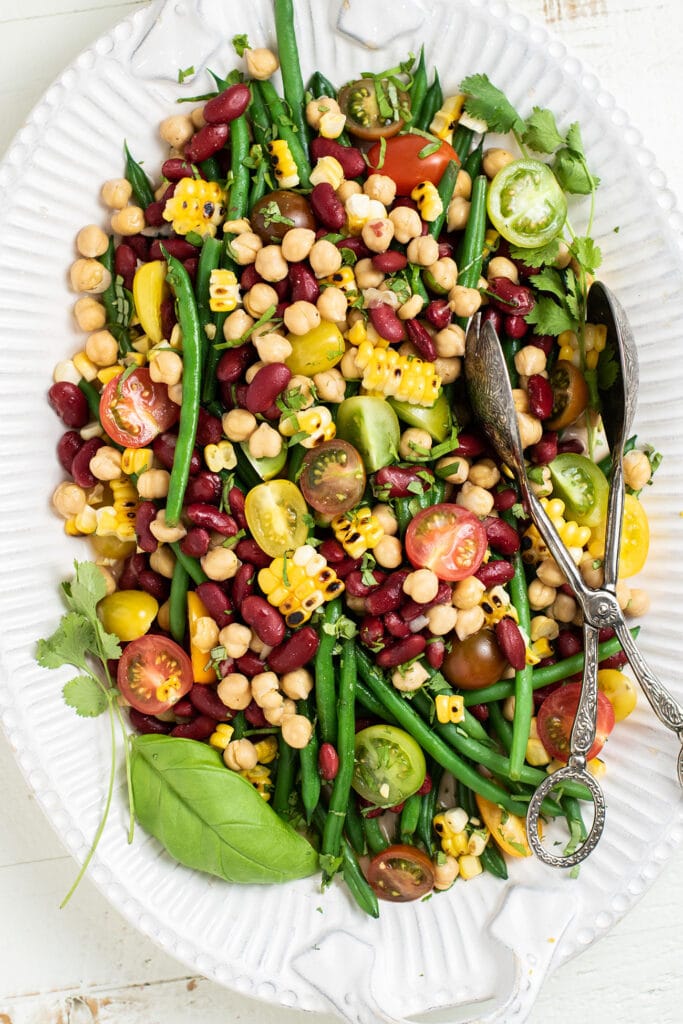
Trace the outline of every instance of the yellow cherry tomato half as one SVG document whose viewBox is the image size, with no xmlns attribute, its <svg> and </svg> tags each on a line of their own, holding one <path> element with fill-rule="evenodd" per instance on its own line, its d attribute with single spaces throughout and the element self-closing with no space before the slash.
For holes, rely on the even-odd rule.
<svg viewBox="0 0 683 1024">
<path fill-rule="evenodd" d="M 637 692 L 633 681 L 621 671 L 614 669 L 600 669 L 597 678 L 599 691 L 605 695 L 612 705 L 616 722 L 622 721 L 632 713 L 637 703 Z"/>
<path fill-rule="evenodd" d="M 114 633 L 122 642 L 128 642 L 139 638 L 147 633 L 158 612 L 158 602 L 153 596 L 143 591 L 133 590 L 116 591 L 102 599 L 98 606 L 98 614 L 107 632 Z"/>
<path fill-rule="evenodd" d="M 247 493 L 245 504 L 245 513 L 249 530 L 259 547 L 274 559 L 306 543 L 308 532 L 308 511 L 306 503 L 301 492 L 295 484 L 287 480 L 275 479 L 256 486 Z"/>
<path fill-rule="evenodd" d="M 287 339 L 292 347 L 292 351 L 285 361 L 292 374 L 311 377 L 334 367 L 343 357 L 345 348 L 343 336 L 335 324 L 324 320 L 316 327 L 302 335 L 288 334 Z"/>
<path fill-rule="evenodd" d="M 489 830 L 493 839 L 502 852 L 514 857 L 526 857 L 531 856 L 531 850 L 528 843 L 525 824 L 522 818 L 508 812 L 499 806 L 476 793 L 476 801 L 479 812 L 484 823 Z"/>
<path fill-rule="evenodd" d="M 133 281 L 133 295 L 135 307 L 142 327 L 145 333 L 154 344 L 159 344 L 163 337 L 161 317 L 161 306 L 164 299 L 170 294 L 166 278 L 167 269 L 165 261 L 154 260 L 141 265 L 135 273 Z"/>
<path fill-rule="evenodd" d="M 619 577 L 625 579 L 635 575 L 643 569 L 648 555 L 650 534 L 647 515 L 640 501 L 633 494 L 626 494 L 625 499 L 620 552 Z M 596 557 L 602 558 L 604 554 L 605 526 L 603 522 L 598 528 L 593 530 L 589 551 Z"/>
<path fill-rule="evenodd" d="M 135 540 L 129 541 L 122 540 L 113 534 L 99 535 L 93 534 L 88 538 L 95 552 L 98 557 L 117 560 L 127 558 L 136 552 L 136 544 Z"/>
</svg>

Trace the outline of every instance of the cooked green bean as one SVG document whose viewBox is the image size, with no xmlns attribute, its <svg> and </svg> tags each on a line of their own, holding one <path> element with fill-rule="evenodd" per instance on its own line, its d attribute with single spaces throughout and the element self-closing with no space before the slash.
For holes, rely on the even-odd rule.
<svg viewBox="0 0 683 1024">
<path fill-rule="evenodd" d="M 510 765 L 509 776 L 514 781 L 520 779 L 526 756 L 526 750 L 529 738 L 533 708 L 532 665 L 527 664 L 515 673 L 515 708 L 512 729 L 512 743 L 510 751 Z M 520 549 L 513 554 L 514 575 L 509 585 L 511 601 L 517 612 L 520 629 L 525 637 L 530 635 L 530 610 L 524 564 Z"/>
<path fill-rule="evenodd" d="M 127 145 L 124 142 L 124 149 L 126 158 L 125 169 L 125 175 L 131 186 L 134 198 L 140 207 L 144 209 L 154 202 L 154 196 L 150 181 L 142 167 L 132 156 Z"/>
<path fill-rule="evenodd" d="M 176 560 L 180 563 L 193 581 L 197 585 L 208 581 L 208 576 L 205 574 L 198 561 L 194 558 L 185 554 L 181 550 L 178 542 L 170 542 L 170 546 L 176 556 Z"/>
<path fill-rule="evenodd" d="M 456 182 L 459 169 L 458 165 L 455 160 L 450 160 L 440 180 L 438 187 L 438 192 L 441 199 L 443 208 L 441 214 L 429 225 L 429 234 L 436 239 L 438 239 L 442 231 L 446 221 L 449 203 L 452 197 Z"/>
<path fill-rule="evenodd" d="M 293 0 L 274 0 L 275 25 L 281 76 L 283 84 L 284 96 L 291 112 L 291 117 L 298 132 L 302 147 L 307 147 L 310 140 L 310 131 L 305 114 L 305 94 L 300 64 L 296 35 L 294 27 L 294 10 Z"/>
<path fill-rule="evenodd" d="M 307 154 L 298 134 L 294 130 L 284 105 L 271 82 L 267 81 L 252 84 L 259 89 L 270 115 L 272 123 L 275 127 L 276 137 L 285 141 L 289 148 L 292 158 L 296 165 L 299 178 L 299 187 L 306 189 L 310 187 L 310 177 L 311 169 Z"/>
<path fill-rule="evenodd" d="M 336 858 L 339 854 L 346 811 L 349 801 L 354 768 L 356 648 L 354 639 L 343 639 L 340 661 L 338 711 L 338 734 L 336 747 L 339 760 L 339 766 L 333 785 L 322 841 L 321 851 L 323 856 Z"/>
<path fill-rule="evenodd" d="M 273 810 L 282 817 L 288 818 L 291 809 L 290 800 L 293 790 L 296 770 L 297 750 L 286 743 L 281 732 L 278 737 L 278 748 L 277 769 L 272 802 Z"/>
<path fill-rule="evenodd" d="M 390 844 L 379 823 L 379 817 L 373 817 L 365 816 L 363 819 L 363 829 L 368 849 L 371 854 L 375 855 L 388 848 Z"/>
<path fill-rule="evenodd" d="M 340 617 L 342 612 L 341 600 L 336 598 L 326 604 L 324 613 L 319 645 L 315 657 L 314 667 L 315 681 L 315 698 L 321 743 L 329 742 L 336 746 L 337 742 L 337 717 L 335 671 L 333 656 L 335 636 L 325 631 L 325 626 L 333 627 Z"/>
<path fill-rule="evenodd" d="M 170 631 L 173 638 L 177 643 L 182 644 L 186 630 L 187 620 L 187 595 L 190 577 L 188 571 L 180 560 L 176 560 L 172 577 L 169 601 L 169 615 Z"/>
<path fill-rule="evenodd" d="M 308 744 L 299 751 L 300 763 L 301 795 L 307 822 L 310 823 L 313 814 L 320 800 L 321 786 L 321 779 L 318 767 L 318 741 L 316 731 L 314 727 Z M 297 702 L 298 714 L 302 715 L 311 720 L 313 715 L 310 700 L 302 699 Z"/>
</svg>

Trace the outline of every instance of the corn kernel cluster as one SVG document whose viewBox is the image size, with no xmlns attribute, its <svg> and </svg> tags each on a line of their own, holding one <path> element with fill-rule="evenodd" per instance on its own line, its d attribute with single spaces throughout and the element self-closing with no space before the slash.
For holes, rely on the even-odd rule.
<svg viewBox="0 0 683 1024">
<path fill-rule="evenodd" d="M 282 139 L 276 139 L 268 143 L 268 151 L 272 160 L 274 174 L 277 180 L 279 187 L 287 189 L 296 187 L 300 181 L 296 165 L 287 142 Z"/>
<path fill-rule="evenodd" d="M 314 611 L 327 601 L 331 600 L 343 592 L 344 584 L 322 556 L 310 545 L 302 545 L 290 556 L 274 558 L 269 567 L 259 570 L 258 583 L 269 603 L 279 609 L 290 628 L 297 628 L 310 619 Z"/>
<path fill-rule="evenodd" d="M 430 406 L 436 401 L 442 381 L 437 372 L 433 363 L 409 356 L 403 356 L 393 349 L 379 347 L 366 340 L 359 345 L 356 354 L 356 365 L 362 373 L 362 386 L 369 391 L 378 391 L 387 397 L 391 396 L 411 404 Z"/>
<path fill-rule="evenodd" d="M 216 268 L 211 271 L 209 285 L 209 303 L 211 312 L 230 312 L 234 310 L 240 301 L 240 290 L 235 273 L 228 269 Z"/>
<path fill-rule="evenodd" d="M 224 220 L 225 210 L 225 194 L 217 183 L 191 178 L 184 178 L 177 184 L 174 194 L 166 201 L 163 212 L 164 219 L 172 222 L 174 231 L 179 235 L 185 235 L 191 232 L 215 237 L 218 225 Z"/>
<path fill-rule="evenodd" d="M 574 562 L 578 564 L 591 537 L 591 531 L 589 527 L 580 526 L 576 521 L 564 519 L 565 506 L 564 502 L 557 498 L 553 499 L 542 498 L 541 503 L 564 544 L 567 548 Z M 530 564 L 536 564 L 550 557 L 550 553 L 535 526 L 531 525 L 526 531 L 522 540 L 522 548 L 524 561 Z"/>
<path fill-rule="evenodd" d="M 474 820 L 469 818 L 465 810 L 459 807 L 455 807 L 436 815 L 433 820 L 433 827 L 439 837 L 442 849 L 444 853 L 457 859 L 459 869 L 458 876 L 466 881 L 482 873 L 480 857 L 490 838 L 490 832 Z"/>
<path fill-rule="evenodd" d="M 457 94 L 446 98 L 432 120 L 429 129 L 430 133 L 440 139 L 450 143 L 455 129 L 456 128 L 464 107 L 465 98 L 464 94 Z"/>
<path fill-rule="evenodd" d="M 368 507 L 362 507 L 351 513 L 340 514 L 333 519 L 331 524 L 336 538 L 342 545 L 346 553 L 352 558 L 360 558 L 364 553 L 377 545 L 384 535 L 384 531 L 378 519 L 372 513 Z"/>
</svg>

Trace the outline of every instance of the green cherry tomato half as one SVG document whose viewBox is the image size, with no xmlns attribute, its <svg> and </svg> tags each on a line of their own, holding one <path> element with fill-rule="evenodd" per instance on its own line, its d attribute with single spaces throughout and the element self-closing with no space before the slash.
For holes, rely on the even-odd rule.
<svg viewBox="0 0 683 1024">
<path fill-rule="evenodd" d="M 424 181 L 430 181 L 437 186 L 450 160 L 460 163 L 457 153 L 447 142 L 443 142 L 436 150 L 422 157 L 418 154 L 431 148 L 429 141 L 422 136 L 411 134 L 405 134 L 387 140 L 383 162 L 381 158 L 381 145 L 377 143 L 371 147 L 368 153 L 369 167 L 390 178 L 395 182 L 398 195 L 408 196 L 416 185 Z"/>
<path fill-rule="evenodd" d="M 106 596 L 98 605 L 98 614 L 106 631 L 114 634 L 123 642 L 133 641 L 147 633 L 158 612 L 158 603 L 153 596 L 143 591 L 133 590 L 120 590 Z"/>
<path fill-rule="evenodd" d="M 529 159 L 520 159 L 509 164 L 498 172 L 490 184 L 487 202 L 489 216 L 495 227 L 506 240 L 515 245 L 526 248 L 540 247 L 547 244 L 558 235 L 565 222 L 567 214 L 567 202 L 563 190 L 549 167 L 540 161 Z"/>
<path fill-rule="evenodd" d="M 549 465 L 554 496 L 565 502 L 565 519 L 576 521 L 579 525 L 594 528 L 605 522 L 606 518 L 609 487 L 606 477 L 594 462 L 586 456 L 572 453 L 558 455 Z"/>
<path fill-rule="evenodd" d="M 372 473 L 394 462 L 397 458 L 400 430 L 397 415 L 385 399 L 369 396 L 355 396 L 344 400 L 339 406 L 336 418 L 336 426 L 337 436 L 353 445 L 361 455 L 367 473 Z"/>
<path fill-rule="evenodd" d="M 450 405 L 446 395 L 443 391 L 431 406 L 421 406 L 390 398 L 388 400 L 389 405 L 394 409 L 399 419 L 410 426 L 426 430 L 437 443 L 444 442 L 451 432 L 452 421 Z"/>
<path fill-rule="evenodd" d="M 169 638 L 158 635 L 146 635 L 127 645 L 119 662 L 117 673 L 117 685 L 123 697 L 135 709 L 145 714 L 158 715 L 168 710 L 188 692 L 193 684 L 192 664 L 188 655 L 179 645 Z"/>
<path fill-rule="evenodd" d="M 487 535 L 484 527 L 475 515 L 459 505 L 444 503 L 427 508 L 417 514 L 408 525 L 405 536 L 405 544 L 408 558 L 415 568 L 429 568 L 442 580 L 457 581 L 474 574 L 481 564 L 487 549 Z"/>
<path fill-rule="evenodd" d="M 346 127 L 349 132 L 359 138 L 370 140 L 385 138 L 396 135 L 404 125 L 404 117 L 409 113 L 409 98 L 405 92 L 397 91 L 391 82 L 386 79 L 366 78 L 349 83 L 340 90 L 338 102 L 342 112 L 346 115 Z"/>
<path fill-rule="evenodd" d="M 287 448 L 283 446 L 278 456 L 257 458 L 252 456 L 247 442 L 243 442 L 240 446 L 246 458 L 263 480 L 269 480 L 279 475 L 282 471 L 287 461 Z"/>
<path fill-rule="evenodd" d="M 303 460 L 301 472 L 298 479 L 298 484 L 309 506 L 324 515 L 335 515 L 343 513 L 354 507 L 360 501 L 366 486 L 366 473 L 360 454 L 350 443 L 338 438 L 323 442 L 307 452 Z"/>
<path fill-rule="evenodd" d="M 426 773 L 425 757 L 418 743 L 405 730 L 389 725 L 374 725 L 359 731 L 355 738 L 355 760 L 352 787 L 362 797 L 377 806 L 391 807 L 405 800 L 422 786 Z"/>
<path fill-rule="evenodd" d="M 376 895 L 381 899 L 394 902 L 406 902 L 422 898 L 433 889 L 435 878 L 434 866 L 426 853 L 416 847 L 405 844 L 399 844 L 391 846 L 375 855 L 369 863 L 366 872 L 368 881 Z"/>
<path fill-rule="evenodd" d="M 260 548 L 274 559 L 306 543 L 308 532 L 307 518 L 308 512 L 304 498 L 297 486 L 288 480 L 275 479 L 256 486 L 247 493 L 245 504 L 245 514 L 250 533 Z"/>
</svg>

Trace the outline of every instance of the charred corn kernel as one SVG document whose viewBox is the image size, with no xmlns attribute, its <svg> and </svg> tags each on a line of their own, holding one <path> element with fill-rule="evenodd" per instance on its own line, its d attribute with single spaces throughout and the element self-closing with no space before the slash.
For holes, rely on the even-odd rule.
<svg viewBox="0 0 683 1024">
<path fill-rule="evenodd" d="M 464 106 L 465 97 L 462 93 L 446 98 L 442 106 L 435 115 L 429 127 L 430 133 L 441 139 L 450 143 Z"/>
<path fill-rule="evenodd" d="M 496 586 L 484 592 L 479 603 L 485 617 L 485 624 L 489 627 L 494 625 L 505 617 L 509 617 L 518 623 L 518 615 L 516 609 L 511 604 L 510 598 L 508 594 L 502 586 Z"/>
<path fill-rule="evenodd" d="M 466 853 L 468 848 L 469 837 L 464 826 L 460 829 L 457 822 L 450 820 L 452 812 L 445 812 L 436 815 L 433 820 L 433 827 L 439 838 L 443 852 L 456 857 Z M 463 811 L 465 826 L 467 821 L 467 816 Z"/>
<path fill-rule="evenodd" d="M 319 129 L 319 133 L 323 138 L 335 139 L 339 137 L 345 129 L 346 121 L 346 115 L 340 112 L 330 110 L 323 114 L 320 120 Z"/>
<path fill-rule="evenodd" d="M 166 201 L 163 212 L 163 219 L 172 222 L 174 231 L 179 235 L 185 235 L 191 232 L 215 237 L 218 225 L 225 219 L 225 194 L 217 183 L 193 178 L 183 178 L 177 183 L 173 196 Z"/>
<path fill-rule="evenodd" d="M 261 570 L 258 575 L 258 583 L 269 603 L 279 609 L 290 628 L 297 628 L 309 620 L 314 611 L 327 601 L 331 600 L 343 592 L 345 586 L 324 558 L 310 545 L 302 545 L 291 554 L 274 559 L 268 567 Z"/>
<path fill-rule="evenodd" d="M 322 284 L 336 287 L 346 292 L 356 292 L 357 288 L 355 276 L 352 266 L 343 266 L 339 270 L 321 280 Z M 361 327 L 365 332 L 365 325 L 363 321 L 359 321 L 354 327 Z M 358 345 L 361 342 L 351 342 Z M 367 336 L 367 331 L 364 336 Z"/>
<path fill-rule="evenodd" d="M 304 448 L 313 448 L 327 440 L 331 440 L 336 435 L 336 428 L 329 409 L 325 406 L 315 406 L 281 418 L 279 429 L 284 436 L 293 436 L 298 433 L 306 434 L 299 442 Z"/>
<path fill-rule="evenodd" d="M 438 694 L 435 698 L 436 717 L 441 724 L 452 723 L 456 724 L 464 719 L 464 699 L 462 695 L 448 694 Z"/>
<path fill-rule="evenodd" d="M 216 681 L 217 677 L 216 672 L 211 664 L 209 655 L 197 647 L 191 639 L 195 635 L 197 620 L 209 614 L 199 595 L 193 591 L 188 591 L 187 596 L 188 624 L 188 631 L 190 639 L 190 652 L 193 671 L 193 678 L 195 683 L 211 683 Z"/>
<path fill-rule="evenodd" d="M 344 172 L 341 164 L 335 157 L 329 156 L 325 156 L 318 159 L 311 173 L 310 180 L 313 186 L 325 183 L 329 183 L 336 192 L 344 180 Z"/>
<path fill-rule="evenodd" d="M 481 864 L 480 857 L 467 854 L 458 858 L 460 870 L 460 877 L 466 881 L 471 879 L 481 874 L 483 869 Z"/>
<path fill-rule="evenodd" d="M 561 499 L 556 498 L 549 500 L 543 500 L 542 504 L 546 512 L 551 519 L 561 517 L 563 517 L 565 510 L 565 504 Z"/>
<path fill-rule="evenodd" d="M 214 731 L 209 738 L 209 744 L 215 748 L 223 751 L 228 745 L 234 733 L 234 727 L 227 723 L 218 723 Z"/>
<path fill-rule="evenodd" d="M 257 764 L 254 768 L 241 770 L 237 773 L 251 784 L 265 801 L 269 801 L 273 789 L 270 769 L 261 764 Z"/>
<path fill-rule="evenodd" d="M 76 369 L 85 380 L 92 382 L 97 378 L 99 368 L 90 360 L 84 351 L 79 351 L 72 357 L 72 361 Z M 120 373 L 123 368 L 119 368 Z"/>
<path fill-rule="evenodd" d="M 346 201 L 345 208 L 349 230 L 352 235 L 360 235 L 363 227 L 370 220 L 386 218 L 387 212 L 385 206 L 378 200 L 372 199 L 364 193 L 351 195 Z"/>
<path fill-rule="evenodd" d="M 234 446 L 227 440 L 223 440 L 216 444 L 205 445 L 204 452 L 205 461 L 209 470 L 217 473 L 223 470 L 231 470 L 236 466 L 237 462 Z"/>
<path fill-rule="evenodd" d="M 296 164 L 292 156 L 288 143 L 282 139 L 276 139 L 268 143 L 268 151 L 270 155 L 274 174 L 280 188 L 295 188 L 300 182 Z"/>
<path fill-rule="evenodd" d="M 565 522 L 560 528 L 560 536 L 564 544 L 569 547 L 578 547 L 583 548 L 589 541 L 591 537 L 591 531 L 589 527 L 583 526 L 579 526 L 573 519 Z"/>
<path fill-rule="evenodd" d="M 118 363 L 113 365 L 99 369 L 97 373 L 97 378 L 104 386 L 108 383 L 122 372 L 122 367 Z"/>
<path fill-rule="evenodd" d="M 367 331 L 365 323 L 363 320 L 357 320 L 347 333 L 346 337 L 350 344 L 354 346 L 358 346 L 363 342 L 367 340 Z"/>
<path fill-rule="evenodd" d="M 136 488 L 126 477 L 108 482 L 113 496 L 113 504 L 98 507 L 96 511 L 96 528 L 94 532 L 99 536 L 115 536 L 122 541 L 135 541 L 135 518 L 139 502 L 139 498 Z M 99 496 L 94 496 L 88 500 L 91 506 Z"/>
<path fill-rule="evenodd" d="M 443 211 L 443 204 L 436 187 L 431 181 L 423 181 L 414 187 L 411 193 L 411 198 L 416 202 L 421 218 L 428 222 L 436 220 Z"/>
<path fill-rule="evenodd" d="M 90 535 L 96 533 L 97 523 L 97 512 L 88 505 L 72 519 L 66 522 L 72 524 L 75 531 L 75 535 Z"/>
<path fill-rule="evenodd" d="M 151 448 L 125 448 L 122 454 L 121 468 L 124 474 L 128 476 L 132 474 L 138 474 L 149 470 L 152 466 L 153 453 Z"/>
<path fill-rule="evenodd" d="M 275 736 L 270 735 L 255 743 L 255 748 L 258 758 L 260 764 L 265 765 L 272 763 L 277 756 L 278 750 L 278 742 Z"/>
<path fill-rule="evenodd" d="M 347 554 L 352 558 L 359 558 L 368 550 L 373 548 L 384 538 L 384 531 L 377 517 L 373 515 L 368 507 L 358 509 L 352 513 L 345 513 L 337 516 L 333 519 L 331 524 L 336 538 L 342 545 Z"/>
<path fill-rule="evenodd" d="M 386 396 L 391 396 L 411 404 L 430 406 L 437 400 L 442 378 L 437 374 L 434 363 L 408 356 L 401 356 L 396 350 L 372 345 L 369 341 L 364 341 L 358 347 L 356 354 L 356 365 L 362 373 L 362 386 L 368 391 L 377 391 Z"/>
<path fill-rule="evenodd" d="M 209 302 L 210 310 L 214 312 L 230 312 L 234 310 L 240 301 L 240 291 L 236 276 L 232 270 L 216 268 L 211 271 L 209 286 Z"/>
<path fill-rule="evenodd" d="M 597 368 L 599 358 L 599 354 L 596 350 L 591 350 L 586 353 L 585 361 L 587 369 L 593 370 Z"/>
</svg>

